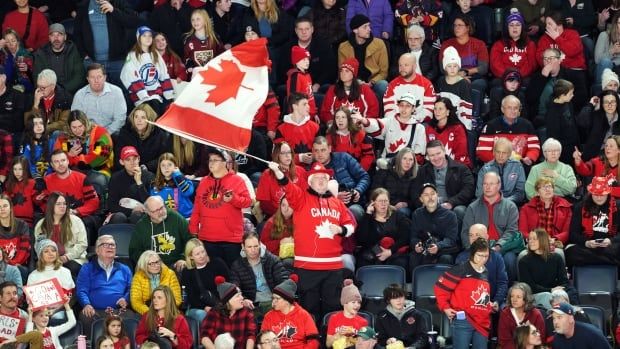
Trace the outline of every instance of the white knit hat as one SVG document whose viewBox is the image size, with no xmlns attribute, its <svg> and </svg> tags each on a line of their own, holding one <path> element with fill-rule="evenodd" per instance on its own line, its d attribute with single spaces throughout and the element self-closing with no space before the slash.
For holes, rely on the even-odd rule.
<svg viewBox="0 0 620 349">
<path fill-rule="evenodd" d="M 442 65 L 444 69 L 448 64 L 455 63 L 457 64 L 460 69 L 461 65 L 461 60 L 459 55 L 457 51 L 453 46 L 449 46 L 444 50 L 443 57 Z"/>
<path fill-rule="evenodd" d="M 604 91 L 606 89 L 605 88 L 610 82 L 614 81 L 618 84 L 620 85 L 620 81 L 618 75 L 610 69 L 608 68 L 607 68 L 603 70 L 602 77 L 602 82 L 601 86 Z"/>
</svg>

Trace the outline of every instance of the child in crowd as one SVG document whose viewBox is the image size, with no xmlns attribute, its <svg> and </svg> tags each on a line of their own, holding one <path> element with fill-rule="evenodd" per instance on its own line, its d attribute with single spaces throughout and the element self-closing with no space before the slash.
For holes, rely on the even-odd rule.
<svg viewBox="0 0 620 349">
<path fill-rule="evenodd" d="M 105 335 L 112 339 L 114 345 L 114 349 L 130 349 L 130 342 L 129 338 L 126 333 L 122 320 L 120 316 L 115 314 L 109 314 L 105 320 L 104 329 Z"/>
<path fill-rule="evenodd" d="M 356 159 L 365 171 L 368 171 L 374 163 L 375 158 L 372 139 L 353 121 L 349 107 L 343 106 L 337 110 L 329 127 L 326 136 L 328 143 L 332 148 L 332 152 L 344 152 L 348 153 Z M 355 114 L 360 111 L 354 110 Z"/>
<path fill-rule="evenodd" d="M 336 341 L 343 341 L 346 345 L 338 347 L 349 347 L 355 345 L 354 341 L 358 330 L 365 326 L 368 326 L 368 321 L 364 318 L 357 314 L 361 307 L 362 300 L 360 292 L 351 279 L 346 279 L 342 288 L 340 301 L 343 307 L 343 311 L 332 315 L 329 319 L 328 324 L 326 343 L 326 347 L 332 347 Z"/>
<path fill-rule="evenodd" d="M 213 29 L 212 21 L 205 9 L 197 9 L 192 12 L 191 19 L 192 28 L 185 37 L 184 50 L 183 57 L 188 74 L 191 78 L 193 72 L 193 68 L 205 66 L 209 61 L 224 51 L 223 47 L 217 37 Z"/>
<path fill-rule="evenodd" d="M 309 115 L 313 118 L 317 116 L 317 109 L 312 87 L 312 78 L 309 72 L 310 60 L 310 53 L 305 49 L 299 46 L 293 46 L 291 50 L 291 62 L 294 67 L 287 72 L 286 92 L 287 98 L 294 92 L 303 93 L 308 97 L 309 111 Z"/>
<path fill-rule="evenodd" d="M 4 194 L 10 197 L 14 205 L 14 211 L 15 217 L 24 220 L 31 229 L 34 223 L 34 218 L 35 212 L 39 213 L 44 209 L 43 201 L 46 195 L 43 191 L 35 189 L 35 180 L 31 178 L 27 159 L 22 156 L 17 156 L 12 160 L 11 168 L 4 186 Z M 37 212 L 37 207 L 41 209 Z"/>
<path fill-rule="evenodd" d="M 193 182 L 185 177 L 178 168 L 178 164 L 173 154 L 169 153 L 164 153 L 159 157 L 157 171 L 150 194 L 161 196 L 167 208 L 176 209 L 180 214 L 186 218 L 190 218 L 193 208 L 191 197 L 194 192 L 194 186 Z"/>
<path fill-rule="evenodd" d="M 289 106 L 291 113 L 284 116 L 282 122 L 277 128 L 274 140 L 274 144 L 285 140 L 293 149 L 297 156 L 294 160 L 296 164 L 309 166 L 313 160 L 311 151 L 313 142 L 319 131 L 319 125 L 311 119 L 310 109 L 308 96 L 301 93 L 293 92 L 288 97 Z"/>
<path fill-rule="evenodd" d="M 46 131 L 45 119 L 39 114 L 33 114 L 26 123 L 24 136 L 21 143 L 20 152 L 28 161 L 31 175 L 39 182 L 38 189 L 41 190 L 44 186 L 43 177 L 52 172 L 50 162 L 50 156 L 53 150 L 53 146 L 55 142 Z"/>
<path fill-rule="evenodd" d="M 515 95 L 521 102 L 521 106 L 520 117 L 527 118 L 527 108 L 524 108 L 525 104 L 525 95 L 521 88 L 522 84 L 522 77 L 520 72 L 515 68 L 508 68 L 502 76 L 502 87 L 495 87 L 491 89 L 490 96 L 490 110 L 486 122 L 502 115 L 501 104 L 502 99 L 508 95 Z M 533 119 L 529 121 L 535 122 Z"/>
<path fill-rule="evenodd" d="M 553 88 L 552 100 L 549 105 L 545 118 L 545 122 L 547 131 L 547 137 L 559 140 L 562 145 L 562 151 L 560 157 L 560 161 L 566 164 L 570 164 L 573 160 L 572 155 L 574 149 L 581 145 L 579 130 L 576 122 L 575 115 L 571 101 L 574 96 L 574 85 L 569 81 L 562 79 L 558 79 Z"/>
<path fill-rule="evenodd" d="M 186 71 L 186 68 L 178 54 L 172 50 L 168 42 L 168 40 L 165 34 L 159 31 L 154 37 L 155 47 L 157 51 L 163 58 L 167 68 L 167 70 L 171 80 L 176 80 L 177 83 L 180 83 L 184 81 L 188 81 L 188 75 Z"/>
<path fill-rule="evenodd" d="M 58 349 L 62 348 L 60 342 L 59 337 L 73 328 L 76 324 L 76 318 L 67 298 L 67 302 L 64 304 L 65 312 L 67 316 L 67 321 L 61 325 L 55 326 L 48 326 L 50 317 L 50 314 L 47 308 L 43 308 L 33 312 L 31 307 L 28 308 L 28 313 L 29 317 L 26 326 L 25 333 L 35 330 L 41 332 L 43 336 L 43 343 L 45 343 L 43 348 L 48 349 Z"/>
<path fill-rule="evenodd" d="M 457 110 L 457 115 L 460 120 L 465 126 L 469 131 L 479 123 L 473 120 L 472 113 L 472 108 L 471 85 L 470 81 L 462 77 L 459 73 L 461 66 L 461 59 L 457 51 L 454 47 L 450 46 L 444 50 L 442 63 L 445 73 L 444 78 L 440 78 L 437 83 L 437 88 L 440 96 L 449 98 Z"/>
</svg>

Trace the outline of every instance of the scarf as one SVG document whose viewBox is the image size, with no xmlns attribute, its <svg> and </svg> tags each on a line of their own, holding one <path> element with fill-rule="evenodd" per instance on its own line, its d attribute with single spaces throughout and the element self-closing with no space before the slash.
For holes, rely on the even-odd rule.
<svg viewBox="0 0 620 349">
<path fill-rule="evenodd" d="M 591 213 L 586 212 L 583 206 L 581 210 L 582 222 L 582 227 L 585 231 L 583 233 L 587 240 L 592 238 L 594 233 L 593 230 L 593 218 Z M 610 197 L 609 201 L 609 205 L 608 218 L 609 216 L 608 225 L 608 229 L 607 236 L 611 237 L 615 236 L 617 232 L 617 228 L 614 224 L 613 219 L 614 215 L 617 210 L 616 203 L 614 199 Z"/>
<path fill-rule="evenodd" d="M 545 209 L 545 205 L 543 201 L 539 198 L 537 198 L 536 203 L 536 210 L 538 214 L 538 226 L 544 228 L 548 232 L 550 236 L 553 236 L 552 232 L 555 230 L 553 223 L 554 216 L 553 207 L 553 201 L 549 209 Z"/>
</svg>

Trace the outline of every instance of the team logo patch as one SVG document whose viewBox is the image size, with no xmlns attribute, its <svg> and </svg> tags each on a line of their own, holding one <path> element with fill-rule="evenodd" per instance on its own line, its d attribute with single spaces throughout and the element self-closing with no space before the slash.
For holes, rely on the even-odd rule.
<svg viewBox="0 0 620 349">
<path fill-rule="evenodd" d="M 152 63 L 147 63 L 140 67 L 139 73 L 141 80 L 144 81 L 145 86 L 151 86 L 158 82 L 159 73 L 156 68 Z"/>
</svg>

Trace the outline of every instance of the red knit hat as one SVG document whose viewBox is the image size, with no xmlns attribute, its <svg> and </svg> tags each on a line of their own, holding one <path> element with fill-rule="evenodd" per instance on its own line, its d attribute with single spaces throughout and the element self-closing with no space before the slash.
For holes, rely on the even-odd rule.
<svg viewBox="0 0 620 349">
<path fill-rule="evenodd" d="M 348 70 L 352 72 L 354 77 L 357 77 L 358 72 L 359 68 L 359 64 L 358 60 L 354 57 L 351 57 L 342 62 L 340 66 L 340 69 L 346 68 Z"/>
<path fill-rule="evenodd" d="M 310 53 L 305 49 L 299 46 L 296 45 L 291 48 L 291 61 L 293 65 L 295 65 L 300 61 L 305 58 L 310 58 Z"/>
</svg>

